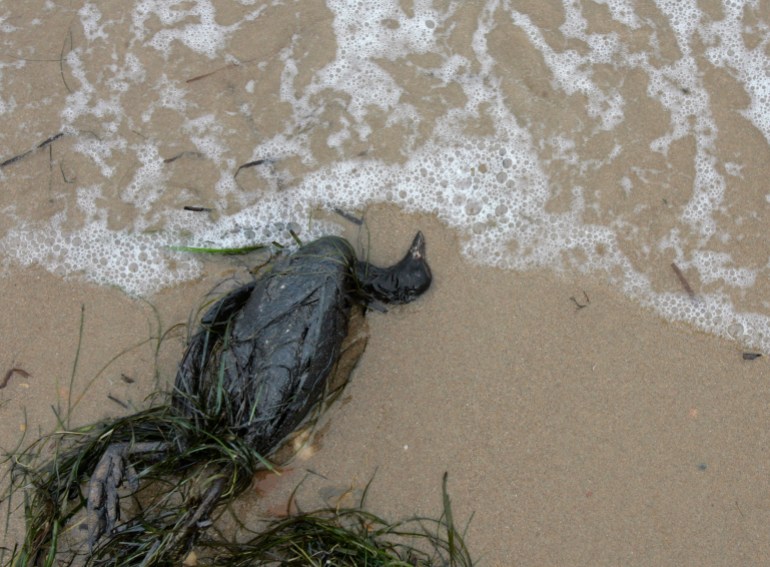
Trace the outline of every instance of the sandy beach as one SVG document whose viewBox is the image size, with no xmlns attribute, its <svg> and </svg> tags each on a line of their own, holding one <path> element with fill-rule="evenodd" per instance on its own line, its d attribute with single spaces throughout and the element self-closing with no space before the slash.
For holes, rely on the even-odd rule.
<svg viewBox="0 0 770 567">
<path fill-rule="evenodd" d="M 309 469 L 327 478 L 308 475 L 298 496 L 306 509 L 336 501 L 332 496 L 351 490 L 347 505 L 374 476 L 367 503 L 373 511 L 394 520 L 416 515 L 436 516 L 441 510 L 440 476 L 449 472 L 449 488 L 458 522 L 470 520 L 466 539 L 474 555 L 488 565 L 589 565 L 760 564 L 770 551 L 766 529 L 769 485 L 765 452 L 769 428 L 766 360 L 745 361 L 736 345 L 663 322 L 596 282 L 582 278 L 567 281 L 544 273 L 515 274 L 470 265 L 459 258 L 453 236 L 433 220 L 405 217 L 394 210 L 377 210 L 371 216 L 372 259 L 385 264 L 397 257 L 417 227 L 425 232 L 435 279 L 431 292 L 418 303 L 369 316 L 370 343 L 340 403 L 333 406 L 323 437 L 314 444 L 315 454 L 307 461 L 294 461 L 261 497 L 247 497 L 235 507 L 245 522 L 279 510 Z M 140 409 L 154 385 L 154 342 L 138 347 L 110 364 L 80 397 L 90 379 L 123 350 L 157 335 L 156 313 L 147 305 L 120 292 L 22 270 L 1 280 L 8 316 L 2 319 L 5 365 L 24 368 L 30 377 L 14 376 L 3 391 L 3 448 L 13 448 L 26 422 L 27 441 L 55 426 L 52 406 L 65 404 L 77 345 L 81 307 L 85 309 L 84 331 L 73 394 L 73 425 L 128 412 L 106 396 L 110 395 Z M 154 298 L 164 330 L 186 319 L 210 284 L 202 282 Z M 166 388 L 183 347 L 184 330 L 163 343 L 158 369 Z M 4 545 L 10 545 L 22 532 L 17 513 Z M 122 373 L 136 381 L 127 385 Z"/>
<path fill-rule="evenodd" d="M 404 91 L 384 81 L 381 96 L 400 100 L 388 110 L 320 80 L 349 31 L 334 2 L 187 2 L 198 11 L 176 22 L 116 3 L 69 2 L 61 6 L 43 0 L 0 10 L 4 31 L 0 96 L 0 217 L 3 242 L 0 331 L 0 413 L 0 446 L 7 456 L 61 425 L 72 427 L 145 408 L 169 389 L 198 308 L 218 283 L 244 277 L 260 256 L 190 259 L 167 246 L 199 240 L 285 238 L 292 227 L 304 238 L 326 228 L 340 230 L 374 263 L 386 265 L 401 257 L 417 229 L 425 232 L 434 280 L 432 289 L 416 303 L 368 314 L 370 341 L 356 371 L 306 458 L 294 460 L 279 476 L 260 480 L 232 509 L 247 526 L 284 508 L 296 485 L 303 508 L 353 503 L 371 479 L 366 508 L 391 520 L 441 514 L 441 478 L 446 471 L 455 518 L 474 557 L 484 566 L 763 565 L 770 556 L 770 387 L 764 322 L 768 315 L 767 197 L 763 188 L 770 150 L 749 102 L 755 95 L 741 76 L 707 65 L 707 39 L 693 40 L 701 70 L 663 95 L 655 71 L 682 56 L 678 27 L 652 6 L 638 8 L 639 26 L 599 2 L 582 2 L 589 29 L 621 42 L 630 66 L 599 61 L 582 91 L 554 71 L 559 54 L 587 56 L 595 46 L 571 37 L 560 3 L 517 3 L 526 17 L 476 3 L 442 3 L 423 24 L 440 35 L 441 48 L 470 61 L 460 81 L 442 76 L 455 68 L 416 42 L 408 57 L 367 56 Z M 2 508 L 11 514 L 1 545 L 10 550 L 25 534 L 19 494 Z M 745 8 L 747 45 L 757 46 L 769 16 L 764 6 Z M 746 312 L 757 325 L 734 325 L 736 341 L 705 333 Z M 506 116 L 489 99 L 477 105 L 473 121 L 462 110 L 485 88 L 497 92 Z M 373 80 L 369 67 L 344 71 L 363 93 Z M 448 194 L 434 198 L 405 188 L 444 183 Z M 332 213 L 334 205 L 366 218 L 363 229 Z M 703 19 L 727 17 L 718 2 L 702 2 Z M 699 192 L 710 167 L 729 181 Z M 408 31 L 405 20 L 382 18 L 382 29 Z M 533 153 L 508 170 L 515 150 L 528 144 Z M 416 20 L 420 3 L 400 2 L 402 12 Z M 553 242 L 552 255 L 536 256 L 537 246 Z M 696 101 L 684 111 L 666 96 Z M 13 460 L 0 463 L 5 488 Z M 543 185 L 551 192 L 542 201 L 530 197 Z M 173 35 L 192 21 L 195 33 Z M 448 158 L 434 148 L 458 146 Z M 691 224 L 692 211 L 711 211 Z M 495 236 L 507 225 L 514 237 Z"/>
</svg>

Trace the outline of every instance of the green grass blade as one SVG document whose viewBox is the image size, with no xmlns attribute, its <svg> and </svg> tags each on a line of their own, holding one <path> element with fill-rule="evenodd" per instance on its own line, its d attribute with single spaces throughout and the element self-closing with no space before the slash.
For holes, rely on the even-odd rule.
<svg viewBox="0 0 770 567">
<path fill-rule="evenodd" d="M 168 249 L 179 252 L 184 252 L 200 254 L 223 255 L 238 255 L 247 254 L 256 251 L 262 250 L 266 248 L 266 246 L 261 244 L 253 245 L 240 247 L 228 248 L 203 247 L 185 246 L 178 245 L 168 246 Z"/>
</svg>

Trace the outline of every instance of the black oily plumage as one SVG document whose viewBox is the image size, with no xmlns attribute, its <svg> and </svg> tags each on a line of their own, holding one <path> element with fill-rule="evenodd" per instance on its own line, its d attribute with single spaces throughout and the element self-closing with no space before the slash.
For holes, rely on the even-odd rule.
<svg viewBox="0 0 770 567">
<path fill-rule="evenodd" d="M 178 467 L 180 478 L 217 455 L 197 447 L 210 436 L 248 448 L 249 460 L 255 451 L 260 458 L 270 456 L 302 422 L 323 396 L 346 337 L 353 305 L 371 306 L 382 303 L 405 303 L 416 299 L 430 287 L 432 276 L 425 258 L 425 239 L 418 231 L 404 259 L 386 269 L 358 260 L 351 244 L 340 237 L 324 237 L 301 247 L 293 254 L 279 258 L 253 282 L 234 290 L 214 304 L 203 317 L 200 328 L 191 340 L 179 366 L 170 411 L 181 419 L 170 426 L 141 414 L 108 425 L 98 441 L 77 463 L 96 462 L 92 469 L 71 471 L 75 477 L 90 476 L 86 501 L 89 546 L 101 560 L 113 556 L 110 545 L 95 546 L 104 533 L 125 539 L 126 550 L 135 549 L 135 530 L 149 537 L 158 555 L 186 549 L 222 497 L 233 497 L 245 487 L 243 481 L 252 475 L 251 464 L 221 464 L 197 502 L 175 523 L 174 534 L 163 538 L 163 553 L 154 533 L 161 533 L 148 518 L 136 517 L 116 531 L 115 527 L 120 518 L 120 499 L 117 488 L 126 481 L 136 489 L 140 477 L 156 478 L 165 464 Z M 145 465 L 141 473 L 128 460 Z M 184 455 L 195 455 L 195 464 Z"/>
<path fill-rule="evenodd" d="M 191 341 L 177 373 L 173 406 L 205 428 L 228 429 L 262 454 L 267 456 L 298 426 L 321 397 L 340 353 L 340 347 L 347 334 L 351 307 L 356 302 L 408 303 L 429 289 L 432 277 L 425 256 L 425 239 L 419 232 L 404 258 L 391 268 L 381 268 L 358 260 L 350 243 L 340 237 L 325 237 L 305 245 L 291 255 L 279 260 L 254 282 L 237 289 L 216 303 L 202 319 L 201 328 Z"/>
</svg>

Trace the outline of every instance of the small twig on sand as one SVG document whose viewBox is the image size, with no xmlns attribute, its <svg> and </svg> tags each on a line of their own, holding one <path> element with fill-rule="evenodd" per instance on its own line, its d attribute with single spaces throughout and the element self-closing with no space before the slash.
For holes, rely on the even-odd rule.
<svg viewBox="0 0 770 567">
<path fill-rule="evenodd" d="M 680 269 L 676 264 L 677 263 L 671 262 L 671 267 L 675 274 L 679 280 L 682 286 L 687 293 L 691 300 L 696 301 L 696 295 L 689 283 Z"/>
<path fill-rule="evenodd" d="M 189 84 L 209 77 L 222 71 L 238 68 L 245 66 L 256 61 L 257 60 L 253 58 L 244 61 L 236 62 L 220 67 L 214 70 L 207 73 L 201 74 L 186 80 L 185 82 Z"/>
<path fill-rule="evenodd" d="M 164 159 L 162 163 L 167 164 L 172 163 L 178 159 L 185 157 L 196 158 L 200 158 L 204 157 L 202 153 L 195 151 L 184 151 L 172 157 Z"/>
<path fill-rule="evenodd" d="M 125 409 L 129 409 L 129 405 L 111 394 L 107 394 L 107 398 L 112 401 L 119 405 Z"/>
<path fill-rule="evenodd" d="M 235 68 L 241 65 L 237 63 L 232 63 L 225 66 L 219 68 L 207 73 L 200 75 L 194 77 L 186 80 L 185 82 L 189 84 L 211 76 L 221 71 L 230 69 Z"/>
<path fill-rule="evenodd" d="M 52 135 L 36 145 L 35 147 L 17 155 L 0 162 L 0 169 L 4 168 L 25 158 L 28 157 L 37 151 L 49 145 L 64 136 L 64 132 L 59 132 L 59 133 Z"/>
<path fill-rule="evenodd" d="M 335 213 L 348 221 L 358 226 L 363 225 L 364 220 L 344 211 L 341 209 L 335 207 L 333 210 Z"/>
<path fill-rule="evenodd" d="M 241 171 L 241 170 L 247 168 L 254 167 L 268 163 L 272 163 L 272 160 L 268 159 L 259 159 L 249 162 L 248 162 L 239 166 L 234 175 L 236 178 Z"/>
<path fill-rule="evenodd" d="M 8 384 L 11 378 L 14 374 L 18 374 L 24 378 L 28 378 L 32 375 L 23 369 L 18 367 L 15 367 L 8 370 L 3 378 L 0 382 L 0 389 L 5 388 Z"/>
<path fill-rule="evenodd" d="M 73 48 L 73 43 L 72 30 L 70 26 L 68 33 L 63 42 L 59 60 L 60 70 L 60 74 L 63 82 L 66 89 L 70 94 L 73 92 L 66 80 L 64 70 L 65 51 L 70 52 Z M 67 47 L 69 43 L 69 48 Z"/>
<path fill-rule="evenodd" d="M 579 310 L 586 307 L 590 304 L 590 300 L 585 290 L 583 290 L 583 295 L 585 299 L 585 303 L 582 304 L 578 302 L 578 300 L 573 296 L 570 297 L 570 299 L 576 306 L 576 310 Z"/>
</svg>

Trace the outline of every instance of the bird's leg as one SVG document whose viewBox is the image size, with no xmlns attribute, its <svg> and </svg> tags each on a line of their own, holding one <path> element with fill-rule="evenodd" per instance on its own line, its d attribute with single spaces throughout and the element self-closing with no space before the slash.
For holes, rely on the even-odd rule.
<svg viewBox="0 0 770 567">
<path fill-rule="evenodd" d="M 126 457 L 133 454 L 152 453 L 163 453 L 168 451 L 170 443 L 162 442 L 144 442 L 142 443 L 116 443 L 108 446 L 96 467 L 89 481 L 87 502 L 88 536 L 88 544 L 91 549 L 103 534 L 111 531 L 120 517 L 120 511 L 118 489 L 125 479 L 132 491 L 138 490 L 138 477 L 132 466 L 126 462 Z"/>
</svg>

